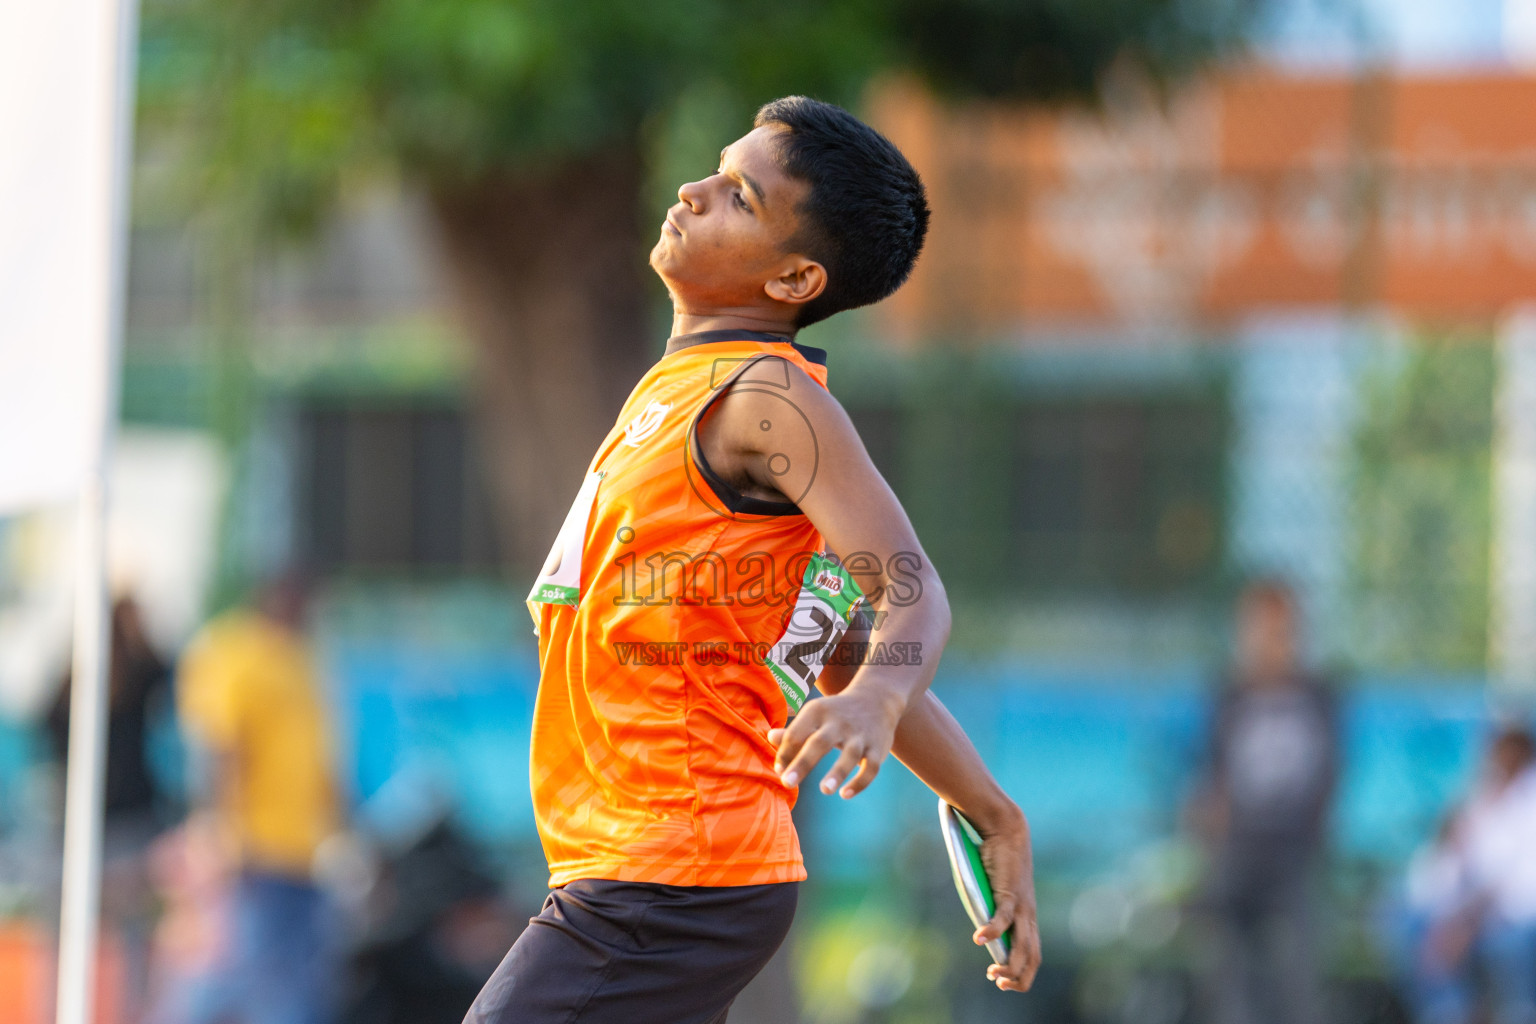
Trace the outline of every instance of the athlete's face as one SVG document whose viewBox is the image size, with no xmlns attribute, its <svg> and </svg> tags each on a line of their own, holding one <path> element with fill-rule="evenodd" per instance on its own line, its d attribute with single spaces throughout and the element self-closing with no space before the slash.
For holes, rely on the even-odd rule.
<svg viewBox="0 0 1536 1024">
<path fill-rule="evenodd" d="M 806 301 L 825 286 L 821 265 L 793 251 L 791 244 L 800 226 L 798 209 L 807 192 L 806 184 L 788 176 L 779 168 L 775 147 L 780 127 L 759 127 L 722 150 L 718 171 L 709 177 L 683 185 L 678 193 L 679 202 L 670 208 L 649 261 L 680 306 L 695 308 L 735 308 L 787 301 Z"/>
</svg>

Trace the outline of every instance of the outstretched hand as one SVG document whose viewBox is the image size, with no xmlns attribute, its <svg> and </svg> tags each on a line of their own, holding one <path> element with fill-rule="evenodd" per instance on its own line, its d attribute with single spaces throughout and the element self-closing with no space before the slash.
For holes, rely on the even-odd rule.
<svg viewBox="0 0 1536 1024">
<path fill-rule="evenodd" d="M 838 749 L 841 754 L 820 785 L 821 792 L 829 794 L 840 789 L 842 798 L 851 798 L 869 786 L 890 752 L 904 705 L 898 698 L 878 690 L 851 686 L 839 694 L 821 697 L 806 704 L 787 728 L 769 730 L 768 740 L 778 748 L 775 766 L 785 786 L 794 787 L 806 778 L 828 751 Z"/>
</svg>

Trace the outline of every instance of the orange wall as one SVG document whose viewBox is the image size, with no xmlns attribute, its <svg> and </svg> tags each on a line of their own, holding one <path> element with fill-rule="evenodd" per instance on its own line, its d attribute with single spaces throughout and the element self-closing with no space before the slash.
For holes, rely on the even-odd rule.
<svg viewBox="0 0 1536 1024">
<path fill-rule="evenodd" d="M 1121 95 L 1096 112 L 982 106 L 946 107 L 907 83 L 888 82 L 871 94 L 870 119 L 907 152 L 929 185 L 933 214 L 929 245 L 910 284 L 883 306 L 883 328 L 896 339 L 1019 332 L 1030 328 L 1155 322 L 1216 323 L 1253 310 L 1292 306 L 1388 307 L 1417 317 L 1483 319 L 1536 294 L 1536 77 L 1507 74 L 1426 78 L 1292 78 L 1245 69 L 1191 86 L 1159 104 L 1144 94 Z"/>
</svg>

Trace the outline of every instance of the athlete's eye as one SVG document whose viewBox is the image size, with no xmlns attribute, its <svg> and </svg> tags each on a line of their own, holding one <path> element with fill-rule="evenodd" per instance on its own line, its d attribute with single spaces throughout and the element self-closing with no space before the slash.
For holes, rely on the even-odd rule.
<svg viewBox="0 0 1536 1024">
<path fill-rule="evenodd" d="M 740 191 L 734 193 L 736 202 L 742 209 L 750 212 L 751 208 Z"/>
</svg>

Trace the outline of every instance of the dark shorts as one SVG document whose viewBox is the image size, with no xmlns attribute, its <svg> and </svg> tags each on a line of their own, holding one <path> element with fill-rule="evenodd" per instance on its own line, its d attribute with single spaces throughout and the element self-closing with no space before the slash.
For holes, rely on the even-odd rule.
<svg viewBox="0 0 1536 1024">
<path fill-rule="evenodd" d="M 723 1021 L 733 999 L 771 958 L 787 934 L 797 904 L 798 882 L 734 887 L 693 887 L 580 879 L 550 893 L 541 912 L 517 940 L 480 993 L 465 1018 L 465 1024 L 710 1024 Z"/>
</svg>

